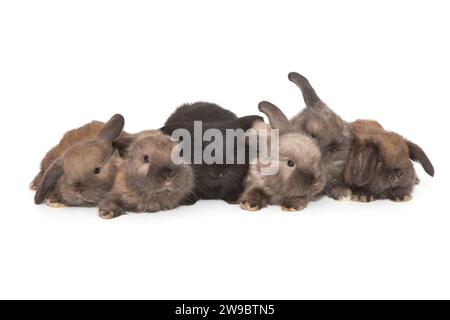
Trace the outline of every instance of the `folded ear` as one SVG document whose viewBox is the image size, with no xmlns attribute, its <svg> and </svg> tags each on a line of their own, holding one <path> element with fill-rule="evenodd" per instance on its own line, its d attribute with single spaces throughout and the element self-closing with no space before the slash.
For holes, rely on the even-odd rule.
<svg viewBox="0 0 450 320">
<path fill-rule="evenodd" d="M 35 204 L 41 204 L 45 199 L 50 192 L 54 190 L 59 179 L 64 173 L 62 159 L 58 159 L 47 169 L 37 190 L 35 196 Z"/>
<path fill-rule="evenodd" d="M 278 107 L 271 103 L 266 101 L 264 101 L 259 104 L 259 110 L 267 116 L 269 120 L 270 124 L 273 129 L 279 129 L 281 135 L 291 132 L 291 127 L 290 123 L 288 119 L 284 114 Z"/>
<path fill-rule="evenodd" d="M 288 75 L 289 80 L 298 86 L 302 92 L 303 97 L 306 105 L 308 107 L 317 107 L 323 105 L 323 103 L 316 93 L 314 89 L 311 85 L 307 78 L 295 72 L 293 72 Z"/>
<path fill-rule="evenodd" d="M 107 140 L 108 142 L 112 142 L 117 138 L 118 138 L 122 131 L 124 127 L 125 121 L 123 116 L 119 114 L 116 114 L 104 125 L 102 129 L 98 135 L 98 138 Z"/>
<path fill-rule="evenodd" d="M 407 141 L 408 146 L 409 150 L 409 155 L 411 160 L 419 162 L 422 166 L 427 174 L 433 177 L 435 172 L 433 166 L 431 162 L 425 153 L 419 146 L 414 143 L 410 141 Z"/>
<path fill-rule="evenodd" d="M 376 147 L 368 145 L 362 148 L 350 161 L 349 165 L 349 169 L 347 172 L 347 180 L 351 181 L 355 186 L 361 187 L 369 183 L 373 176 L 376 172 L 378 161 L 378 151 Z"/>
</svg>

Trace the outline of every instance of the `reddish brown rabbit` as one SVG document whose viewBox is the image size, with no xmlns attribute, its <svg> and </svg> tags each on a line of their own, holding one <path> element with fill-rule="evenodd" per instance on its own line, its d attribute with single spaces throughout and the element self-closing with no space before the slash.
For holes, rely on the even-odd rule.
<svg viewBox="0 0 450 320">
<path fill-rule="evenodd" d="M 355 201 L 368 202 L 380 199 L 389 199 L 395 201 L 407 201 L 411 199 L 411 194 L 414 186 L 418 180 L 411 160 L 419 162 L 429 176 L 434 176 L 434 169 L 432 164 L 425 153 L 419 146 L 399 135 L 393 132 L 386 131 L 378 122 L 369 120 L 359 120 L 350 124 L 354 139 L 348 164 L 344 176 L 344 181 L 351 187 L 353 194 L 352 199 Z"/>
<path fill-rule="evenodd" d="M 32 187 L 37 189 L 35 196 L 35 203 L 39 204 L 47 199 L 47 204 L 53 207 L 68 206 L 95 206 L 112 187 L 117 168 L 114 160 L 119 157 L 113 146 L 113 142 L 122 132 L 124 125 L 124 118 L 120 115 L 115 115 L 105 124 L 96 121 L 66 133 L 60 143 L 50 151 L 42 161 L 41 170 L 32 183 Z"/>
</svg>

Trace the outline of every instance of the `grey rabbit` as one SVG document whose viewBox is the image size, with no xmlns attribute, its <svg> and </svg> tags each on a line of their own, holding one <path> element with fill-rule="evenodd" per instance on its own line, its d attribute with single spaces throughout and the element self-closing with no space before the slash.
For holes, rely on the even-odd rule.
<svg viewBox="0 0 450 320">
<path fill-rule="evenodd" d="M 301 89 L 306 106 L 301 112 L 291 119 L 292 128 L 296 131 L 305 133 L 317 141 L 321 150 L 323 167 L 326 177 L 326 184 L 324 189 L 324 193 L 331 198 L 338 200 L 350 198 L 351 190 L 346 185 L 343 180 L 343 175 L 346 168 L 352 144 L 353 138 L 349 123 L 345 121 L 325 104 L 318 96 L 308 80 L 303 76 L 294 72 L 288 75 L 290 81 L 294 83 Z"/>
</svg>

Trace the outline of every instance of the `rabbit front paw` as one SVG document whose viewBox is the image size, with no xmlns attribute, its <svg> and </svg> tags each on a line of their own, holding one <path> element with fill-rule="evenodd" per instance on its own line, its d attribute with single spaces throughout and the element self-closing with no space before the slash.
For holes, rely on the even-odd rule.
<svg viewBox="0 0 450 320">
<path fill-rule="evenodd" d="M 396 197 L 395 199 L 391 199 L 392 201 L 397 202 L 408 202 L 412 200 L 412 196 L 410 195 L 406 195 L 402 197 Z"/>
<path fill-rule="evenodd" d="M 372 195 L 363 194 L 359 193 L 353 193 L 351 196 L 351 200 L 355 202 L 358 202 L 367 203 L 375 201 L 375 197 Z"/>
<path fill-rule="evenodd" d="M 67 207 L 64 203 L 58 202 L 53 202 L 52 200 L 48 199 L 46 201 L 46 205 L 51 208 L 63 208 Z"/>
<path fill-rule="evenodd" d="M 116 203 L 103 201 L 104 202 L 99 205 L 99 209 L 98 214 L 100 218 L 107 220 L 113 219 L 118 217 L 126 213 L 126 211 L 118 205 Z"/>
<path fill-rule="evenodd" d="M 282 205 L 282 210 L 286 212 L 295 212 L 300 211 L 306 208 L 308 204 L 308 199 L 304 197 L 294 197 L 285 200 Z"/>
<path fill-rule="evenodd" d="M 240 207 L 244 210 L 250 211 L 253 212 L 261 210 L 261 209 L 267 205 L 267 201 L 265 195 L 261 190 L 257 189 L 253 189 L 245 194 L 241 200 L 240 203 Z"/>
<path fill-rule="evenodd" d="M 350 201 L 352 196 L 352 193 L 350 189 L 345 187 L 339 187 L 334 189 L 333 189 L 330 194 L 331 198 L 332 198 L 337 201 Z"/>
</svg>

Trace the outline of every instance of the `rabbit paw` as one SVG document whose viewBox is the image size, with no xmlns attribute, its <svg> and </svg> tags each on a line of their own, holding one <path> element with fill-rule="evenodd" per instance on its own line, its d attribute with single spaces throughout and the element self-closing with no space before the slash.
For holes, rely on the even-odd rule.
<svg viewBox="0 0 450 320">
<path fill-rule="evenodd" d="M 248 201 L 243 201 L 239 203 L 241 204 L 240 205 L 241 209 L 249 211 L 254 212 L 261 210 L 262 208 L 259 204 L 255 203 L 252 203 Z"/>
<path fill-rule="evenodd" d="M 337 187 L 333 189 L 330 191 L 329 196 L 335 200 L 340 201 L 350 201 L 352 196 L 352 193 L 350 189 L 345 187 Z"/>
<path fill-rule="evenodd" d="M 306 208 L 308 203 L 307 199 L 303 197 L 294 197 L 296 198 L 291 198 L 286 200 L 283 204 L 282 206 L 282 210 L 286 212 L 295 212 L 300 211 Z"/>
<path fill-rule="evenodd" d="M 63 208 L 68 207 L 63 203 L 57 202 L 53 202 L 47 199 L 46 201 L 46 205 L 51 208 Z"/>
<path fill-rule="evenodd" d="M 391 200 L 391 201 L 398 202 L 408 202 L 412 200 L 412 196 L 410 195 L 406 195 L 402 197 L 396 197 L 392 199 Z"/>
<path fill-rule="evenodd" d="M 114 213 L 114 212 L 105 210 L 107 211 L 100 210 L 98 213 L 99 217 L 103 219 L 108 220 L 112 219 L 116 217 Z"/>
<path fill-rule="evenodd" d="M 264 194 L 261 190 L 257 189 L 253 189 L 245 194 L 243 198 L 240 202 L 240 207 L 244 210 L 255 212 L 260 210 L 267 205 L 267 202 Z"/>
<path fill-rule="evenodd" d="M 355 202 L 359 202 L 366 203 L 375 201 L 375 197 L 372 195 L 370 195 L 362 194 L 355 193 L 351 195 L 351 200 Z"/>
<path fill-rule="evenodd" d="M 34 181 L 30 183 L 29 188 L 31 191 L 35 191 L 39 188 L 38 187 L 34 182 Z"/>
<path fill-rule="evenodd" d="M 100 218 L 105 219 L 107 220 L 116 218 L 124 214 L 126 214 L 126 212 L 122 207 L 115 203 L 114 202 L 102 201 L 99 205 L 99 209 L 98 214 Z"/>
</svg>

